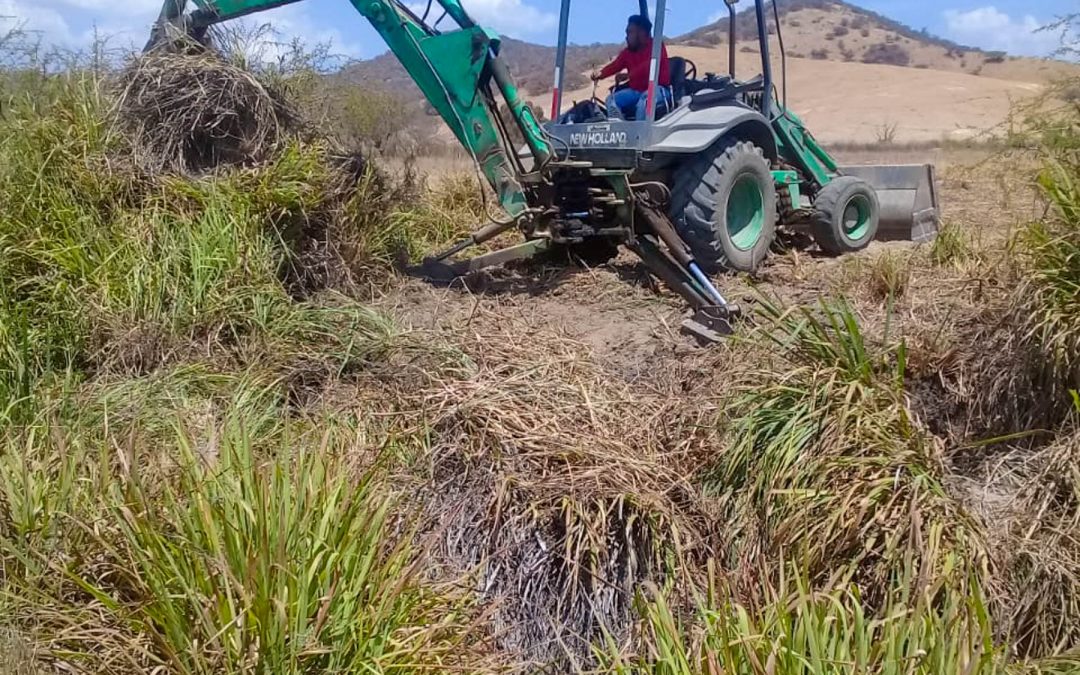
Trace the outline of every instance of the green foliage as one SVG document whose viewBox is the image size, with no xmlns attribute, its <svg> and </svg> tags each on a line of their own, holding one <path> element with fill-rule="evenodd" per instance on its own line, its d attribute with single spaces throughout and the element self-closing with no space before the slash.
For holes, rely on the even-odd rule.
<svg viewBox="0 0 1080 675">
<path fill-rule="evenodd" d="M 883 350 L 869 345 L 851 308 L 845 303 L 823 303 L 816 311 L 763 304 L 764 324 L 753 337 L 769 340 L 779 347 L 779 356 L 749 376 L 730 408 L 729 447 L 717 457 L 705 480 L 727 505 L 730 522 L 739 523 L 731 540 L 728 562 L 736 566 L 748 547 L 763 546 L 767 556 L 788 552 L 801 561 L 813 580 L 823 575 L 851 575 L 866 582 L 871 595 L 887 587 L 890 571 L 908 555 L 941 556 L 925 548 L 929 531 L 947 531 L 949 547 L 965 540 L 963 522 L 940 485 L 940 464 L 933 438 L 918 425 L 906 406 L 903 385 L 906 357 L 904 344 Z M 941 574 L 945 562 L 927 559 L 928 573 Z"/>
<path fill-rule="evenodd" d="M 38 379 L 59 372 L 77 378 L 120 363 L 126 371 L 145 372 L 201 345 L 224 354 L 280 348 L 281 338 L 289 334 L 318 335 L 340 343 L 344 325 L 373 340 L 356 340 L 353 344 L 376 344 L 375 333 L 387 334 L 377 315 L 345 302 L 319 307 L 296 303 L 292 296 L 319 290 L 320 280 L 306 281 L 314 270 L 303 254 L 310 242 L 337 238 L 341 268 L 367 261 L 385 264 L 390 246 L 367 251 L 365 230 L 378 230 L 398 193 L 370 168 L 361 167 L 358 184 L 348 185 L 321 145 L 289 144 L 267 165 L 192 181 L 178 178 L 141 179 L 130 167 L 115 166 L 129 149 L 108 123 L 107 104 L 93 78 L 69 78 L 53 93 L 21 101 L 0 124 L 0 325 L 0 392 L 5 402 L 0 415 L 10 416 Z"/>
<path fill-rule="evenodd" d="M 377 482 L 377 469 L 356 470 L 346 452 L 360 420 L 346 417 L 295 418 L 285 412 L 280 384 L 256 372 L 235 377 L 182 369 L 164 377 L 104 387 L 76 408 L 64 396 L 43 407 L 39 419 L 21 431 L 5 435 L 0 457 L 0 593 L 13 606 L 9 619 L 22 619 L 43 640 L 98 673 L 117 660 L 129 661 L 127 672 L 163 667 L 178 673 L 273 673 L 382 672 L 434 664 L 460 649 L 457 604 L 422 587 L 408 537 L 390 537 L 390 504 Z M 62 411 L 66 427 L 55 428 L 49 417 Z M 55 615 L 51 627 L 39 622 Z"/>
<path fill-rule="evenodd" d="M 482 194 L 488 189 L 487 184 L 480 184 L 476 176 L 470 173 L 457 173 L 443 176 L 433 182 L 422 202 L 411 207 L 397 210 L 382 227 L 365 229 L 358 246 L 376 255 L 388 259 L 402 256 L 415 260 L 464 237 L 480 224 L 489 220 L 487 209 L 495 209 L 494 198 L 488 193 L 486 208 Z"/>
<path fill-rule="evenodd" d="M 807 675 L 876 673 L 883 675 L 935 675 L 941 673 L 969 673 L 982 675 L 1005 672 L 993 643 L 989 618 L 980 589 L 973 583 L 962 592 L 947 591 L 940 583 L 909 591 L 917 582 L 912 568 L 892 583 L 886 604 L 878 613 L 869 613 L 858 589 L 850 586 L 816 593 L 807 577 L 797 570 L 781 581 L 763 604 L 742 605 L 727 587 L 713 588 L 698 610 L 692 626 L 681 625 L 662 595 L 657 593 L 641 603 L 649 640 L 649 652 L 638 656 L 632 667 L 616 653 L 611 655 L 615 672 L 666 675 L 687 675 L 723 673 L 753 675 Z"/>
<path fill-rule="evenodd" d="M 1054 369 L 1074 386 L 1080 364 L 1080 184 L 1076 181 L 1080 172 L 1080 163 L 1070 163 L 1067 158 L 1047 160 L 1046 167 L 1039 177 L 1039 183 L 1052 208 L 1046 219 L 1032 223 L 1018 237 L 1018 250 L 1025 269 L 1022 300 L 1027 308 L 1027 321 L 1030 334 L 1044 351 Z"/>
</svg>

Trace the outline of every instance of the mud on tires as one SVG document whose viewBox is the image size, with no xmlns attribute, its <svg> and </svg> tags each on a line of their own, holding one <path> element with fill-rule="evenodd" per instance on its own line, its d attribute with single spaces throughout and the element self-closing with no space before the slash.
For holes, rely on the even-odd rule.
<svg viewBox="0 0 1080 675">
<path fill-rule="evenodd" d="M 732 140 L 719 143 L 676 171 L 671 206 L 671 216 L 679 233 L 690 247 L 698 263 L 708 272 L 727 270 L 753 272 L 767 256 L 775 235 L 777 208 L 776 190 L 769 163 L 761 149 L 750 142 Z"/>
<path fill-rule="evenodd" d="M 814 215 L 811 221 L 811 227 L 816 243 L 826 253 L 835 256 L 864 249 L 873 240 L 879 227 L 880 205 L 876 191 L 865 180 L 852 176 L 840 176 L 833 179 L 820 190 L 814 201 Z"/>
</svg>

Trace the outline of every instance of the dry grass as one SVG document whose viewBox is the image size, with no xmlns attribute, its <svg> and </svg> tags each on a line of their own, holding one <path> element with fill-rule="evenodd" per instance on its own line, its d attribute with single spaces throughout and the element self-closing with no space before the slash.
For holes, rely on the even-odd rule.
<svg viewBox="0 0 1080 675">
<path fill-rule="evenodd" d="M 298 128 L 299 120 L 280 94 L 270 89 L 250 72 L 228 63 L 213 52 L 197 50 L 179 53 L 156 51 L 133 59 L 119 77 L 117 102 L 119 119 L 132 133 L 137 149 L 136 162 L 152 170 L 197 173 L 221 166 L 238 164 L 247 165 L 266 160 L 285 137 Z"/>
<path fill-rule="evenodd" d="M 451 337 L 466 358 L 460 367 L 441 370 L 424 369 L 402 374 L 396 381 L 360 395 L 375 405 L 389 406 L 406 434 L 423 427 L 430 439 L 421 456 L 399 480 L 421 514 L 421 531 L 432 538 L 440 576 L 470 578 L 482 602 L 490 605 L 490 630 L 499 649 L 532 665 L 559 664 L 560 669 L 578 669 L 592 662 L 592 646 L 608 635 L 627 640 L 637 620 L 632 600 L 646 581 L 666 588 L 695 573 L 713 527 L 691 479 L 690 453 L 712 426 L 709 407 L 689 415 L 679 401 L 610 381 L 581 344 L 550 330 L 529 330 L 516 321 L 496 327 L 489 326 L 468 337 Z"/>
<path fill-rule="evenodd" d="M 872 296 L 879 301 L 894 301 L 907 291 L 911 279 L 912 267 L 909 253 L 890 251 L 884 251 L 869 263 L 870 270 L 869 277 L 869 290 Z"/>
</svg>

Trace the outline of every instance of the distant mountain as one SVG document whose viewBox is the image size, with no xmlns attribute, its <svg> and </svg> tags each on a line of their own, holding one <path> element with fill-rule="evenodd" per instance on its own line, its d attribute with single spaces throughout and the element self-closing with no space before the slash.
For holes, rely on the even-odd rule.
<svg viewBox="0 0 1080 675">
<path fill-rule="evenodd" d="M 785 50 L 788 57 L 885 64 L 980 74 L 989 74 L 986 69 L 997 70 L 996 77 L 1009 69 L 992 67 L 1015 59 L 1002 52 L 989 52 L 959 44 L 910 27 L 877 13 L 840 0 L 786 0 L 778 5 Z M 697 47 L 718 47 L 728 44 L 728 19 L 725 18 L 673 39 L 673 43 Z M 752 7 L 739 12 L 736 23 L 736 41 L 746 51 L 756 50 L 757 34 L 756 17 Z M 767 15 L 768 31 L 774 43 L 778 42 L 771 4 Z"/>
</svg>

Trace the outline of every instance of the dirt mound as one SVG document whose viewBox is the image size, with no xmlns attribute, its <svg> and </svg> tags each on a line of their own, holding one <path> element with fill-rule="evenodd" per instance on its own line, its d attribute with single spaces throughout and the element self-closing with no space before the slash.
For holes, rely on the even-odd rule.
<svg viewBox="0 0 1080 675">
<path fill-rule="evenodd" d="M 149 53 L 133 60 L 119 76 L 118 120 L 134 135 L 138 163 L 150 170 L 191 173 L 199 173 L 225 165 L 245 165 L 265 160 L 284 138 L 297 130 L 300 120 L 280 93 L 270 88 L 250 72 L 229 63 L 213 52 L 173 53 L 161 51 Z"/>
</svg>

